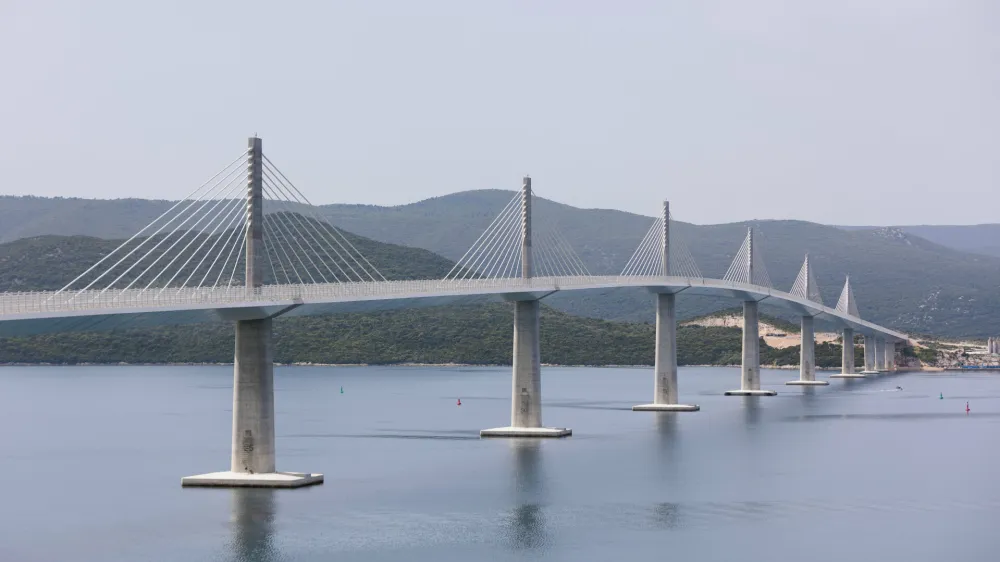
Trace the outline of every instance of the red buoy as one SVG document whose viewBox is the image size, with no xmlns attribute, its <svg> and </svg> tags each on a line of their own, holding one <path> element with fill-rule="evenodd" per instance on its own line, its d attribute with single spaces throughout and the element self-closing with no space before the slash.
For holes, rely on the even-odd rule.
<svg viewBox="0 0 1000 562">
<path fill-rule="evenodd" d="M 457 405 L 460 406 L 462 405 L 460 398 L 457 401 Z"/>
<path fill-rule="evenodd" d="M 966 407 L 966 413 L 968 414 L 970 411 L 969 402 L 967 402 Z"/>
</svg>

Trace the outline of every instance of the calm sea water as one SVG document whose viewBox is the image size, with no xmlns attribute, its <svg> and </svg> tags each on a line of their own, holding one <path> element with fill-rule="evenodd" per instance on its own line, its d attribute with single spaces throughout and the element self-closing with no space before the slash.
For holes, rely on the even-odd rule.
<svg viewBox="0 0 1000 562">
<path fill-rule="evenodd" d="M 571 439 L 546 441 L 479 440 L 477 430 L 509 422 L 510 368 L 279 368 L 276 375 L 278 469 L 325 472 L 325 485 L 293 491 L 181 489 L 180 476 L 228 468 L 231 422 L 231 368 L 223 367 L 0 368 L 0 561 L 48 561 L 579 560 L 662 559 L 773 561 L 824 560 L 999 560 L 1000 551 L 1000 376 L 984 374 L 900 374 L 859 381 L 835 381 L 829 387 L 812 390 L 782 386 L 794 371 L 764 371 L 764 386 L 779 390 L 777 397 L 749 399 L 719 395 L 739 383 L 737 369 L 681 369 L 682 399 L 702 404 L 699 413 L 665 414 L 631 412 L 629 407 L 652 398 L 650 369 L 545 368 L 543 372 L 544 422 L 575 429 Z"/>
</svg>

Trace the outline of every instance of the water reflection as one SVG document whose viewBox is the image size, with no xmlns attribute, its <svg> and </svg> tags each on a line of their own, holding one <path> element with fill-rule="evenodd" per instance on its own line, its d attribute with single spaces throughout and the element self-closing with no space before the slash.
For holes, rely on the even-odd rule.
<svg viewBox="0 0 1000 562">
<path fill-rule="evenodd" d="M 654 504 L 653 511 L 653 519 L 657 526 L 666 529 L 672 529 L 678 527 L 680 516 L 680 504 L 669 502 Z"/>
<path fill-rule="evenodd" d="M 746 427 L 751 428 L 757 426 L 760 420 L 761 411 L 760 404 L 761 397 L 757 396 L 743 396 L 743 402 L 744 422 Z"/>
<path fill-rule="evenodd" d="M 274 490 L 265 488 L 235 488 L 231 490 L 232 514 L 231 524 L 233 534 L 230 547 L 232 559 L 237 562 L 272 562 L 279 559 L 280 555 L 274 543 L 273 528 L 275 513 Z"/>
<path fill-rule="evenodd" d="M 658 412 L 654 414 L 656 427 L 656 438 L 657 449 L 659 453 L 659 460 L 663 463 L 665 467 L 676 467 L 679 460 L 680 450 L 680 441 L 681 433 L 679 430 L 679 424 L 678 415 L 685 415 L 671 412 Z"/>
<path fill-rule="evenodd" d="M 510 445 L 513 462 L 512 482 L 513 486 L 512 495 L 516 505 L 504 520 L 502 539 L 507 546 L 515 550 L 536 549 L 545 547 L 548 541 L 542 504 L 544 503 L 544 476 L 542 472 L 542 443 L 534 439 L 511 439 Z"/>
<path fill-rule="evenodd" d="M 802 386 L 801 389 L 802 400 L 803 404 L 808 406 L 817 403 L 817 388 L 814 386 Z"/>
</svg>

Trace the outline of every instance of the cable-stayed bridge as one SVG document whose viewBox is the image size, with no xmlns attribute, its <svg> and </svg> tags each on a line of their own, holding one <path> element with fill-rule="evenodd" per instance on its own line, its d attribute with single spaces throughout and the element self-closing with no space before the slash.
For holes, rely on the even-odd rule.
<svg viewBox="0 0 1000 562">
<path fill-rule="evenodd" d="M 276 472 L 274 450 L 273 357 L 272 321 L 275 317 L 379 310 L 503 299 L 515 304 L 511 425 L 482 431 L 483 436 L 520 437 L 559 437 L 572 434 L 568 428 L 544 428 L 541 418 L 541 352 L 539 341 L 539 300 L 558 291 L 639 287 L 654 293 L 657 313 L 653 403 L 636 406 L 634 410 L 695 411 L 699 406 L 678 403 L 675 302 L 677 293 L 726 296 L 744 303 L 743 356 L 740 388 L 727 395 L 772 395 L 774 391 L 760 389 L 758 306 L 763 301 L 789 309 L 802 317 L 801 378 L 788 384 L 828 384 L 815 379 L 813 323 L 817 318 L 842 330 L 844 342 L 842 377 L 859 377 L 893 369 L 896 344 L 909 336 L 861 319 L 848 277 L 836 307 L 824 305 L 808 257 L 789 292 L 773 288 L 754 230 L 750 229 L 723 279 L 704 278 L 684 242 L 671 233 L 672 217 L 666 202 L 620 275 L 591 275 L 555 222 L 532 214 L 532 179 L 525 177 L 523 185 L 447 275 L 440 279 L 390 280 L 358 248 L 358 237 L 344 232 L 319 216 L 305 196 L 263 152 L 261 139 L 253 137 L 245 151 L 207 181 L 57 291 L 0 293 L 0 337 L 71 331 L 117 329 L 226 320 L 236 323 L 232 457 L 229 471 L 185 478 L 184 485 L 251 486 L 300 486 L 323 481 L 320 474 Z M 854 373 L 854 333 L 864 335 L 865 372 Z"/>
</svg>

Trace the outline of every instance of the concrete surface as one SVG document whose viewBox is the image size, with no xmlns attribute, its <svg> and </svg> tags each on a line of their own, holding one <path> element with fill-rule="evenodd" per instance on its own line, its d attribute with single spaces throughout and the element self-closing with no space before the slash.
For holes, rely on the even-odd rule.
<svg viewBox="0 0 1000 562">
<path fill-rule="evenodd" d="M 183 487 L 256 487 L 279 488 L 294 488 L 322 483 L 324 479 L 323 474 L 313 473 L 276 472 L 253 474 L 239 472 L 225 471 L 191 476 L 182 478 L 181 482 Z"/>
</svg>

